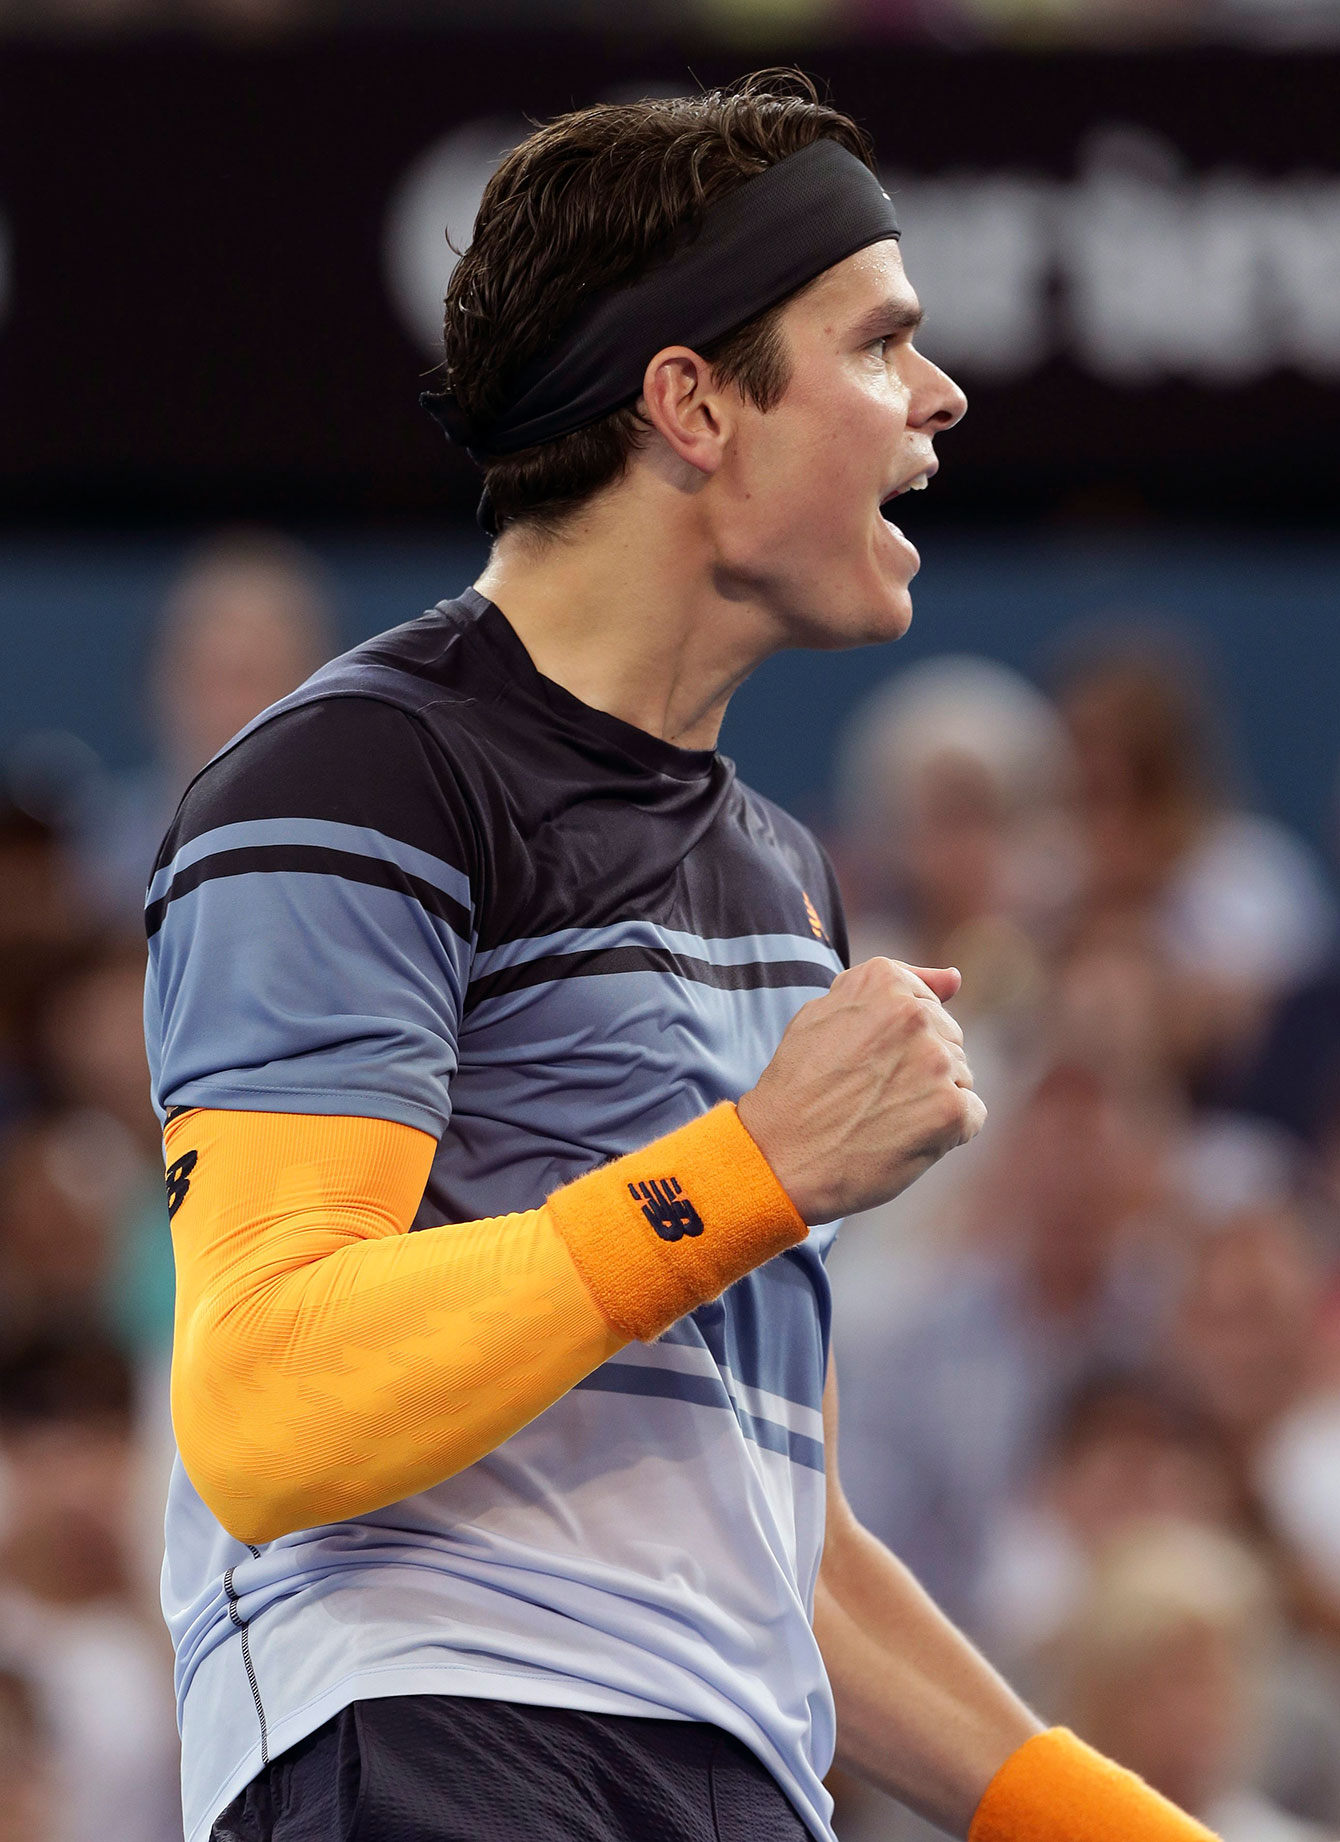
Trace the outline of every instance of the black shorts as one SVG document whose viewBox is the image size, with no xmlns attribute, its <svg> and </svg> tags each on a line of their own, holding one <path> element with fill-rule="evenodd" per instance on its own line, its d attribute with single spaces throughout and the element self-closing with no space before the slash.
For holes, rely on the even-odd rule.
<svg viewBox="0 0 1340 1842">
<path fill-rule="evenodd" d="M 210 1842 L 805 1842 L 808 1830 L 770 1773 L 740 1741 L 709 1724 L 577 1712 L 487 1700 L 424 1695 L 355 1702 L 267 1766 L 216 1820 Z"/>
</svg>

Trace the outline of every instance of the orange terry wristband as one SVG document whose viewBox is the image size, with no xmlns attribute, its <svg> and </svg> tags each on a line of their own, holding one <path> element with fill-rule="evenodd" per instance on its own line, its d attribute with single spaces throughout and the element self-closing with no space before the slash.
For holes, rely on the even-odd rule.
<svg viewBox="0 0 1340 1842">
<path fill-rule="evenodd" d="M 969 1842 L 1138 1842 L 1215 1842 L 1214 1834 L 1131 1773 L 1091 1748 L 1067 1730 L 1058 1727 L 1032 1737 L 1005 1762 L 987 1788 L 970 1827 Z"/>
<path fill-rule="evenodd" d="M 574 1181 L 549 1197 L 546 1207 L 589 1290 L 615 1330 L 630 1338 L 650 1341 L 691 1310 L 716 1297 L 734 1281 L 805 1237 L 809 1230 L 731 1104 L 724 1104 L 645 1148 Z"/>
</svg>

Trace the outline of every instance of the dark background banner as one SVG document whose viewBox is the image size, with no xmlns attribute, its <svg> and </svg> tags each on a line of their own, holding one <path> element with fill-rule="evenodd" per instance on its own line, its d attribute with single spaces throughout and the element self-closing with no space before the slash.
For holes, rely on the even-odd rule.
<svg viewBox="0 0 1340 1842">
<path fill-rule="evenodd" d="M 205 515 L 402 519 L 469 511 L 473 477 L 414 404 L 430 355 L 387 283 L 396 223 L 425 206 L 409 194 L 445 138 L 483 121 L 502 147 L 522 111 L 538 118 L 604 96 L 688 88 L 738 76 L 749 55 L 563 37 L 460 38 L 355 36 L 253 48 L 168 39 L 132 45 L 8 45 L 0 69 L 0 222 L 8 249 L 0 324 L 0 492 L 9 521 L 186 521 Z M 1340 480 L 1340 57 L 1325 54 L 973 55 L 852 44 L 801 59 L 868 128 L 901 195 L 909 272 L 929 301 L 928 346 L 964 377 L 973 411 L 946 445 L 931 516 L 1120 512 L 1323 519 Z"/>
</svg>

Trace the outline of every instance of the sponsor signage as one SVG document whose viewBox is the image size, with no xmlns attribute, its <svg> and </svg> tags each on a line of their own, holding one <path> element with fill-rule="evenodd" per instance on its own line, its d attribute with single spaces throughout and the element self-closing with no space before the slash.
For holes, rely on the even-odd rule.
<svg viewBox="0 0 1340 1842">
<path fill-rule="evenodd" d="M 474 475 L 415 407 L 453 257 L 443 231 L 463 245 L 487 174 L 532 118 L 607 96 L 673 92 L 737 75 L 747 59 L 682 47 L 635 48 L 579 39 L 348 35 L 255 48 L 153 39 L 94 46 L 10 45 L 0 66 L 0 491 L 12 519 L 417 516 L 469 511 Z M 1340 488 L 1340 56 L 1201 53 L 965 57 L 876 43 L 808 53 L 802 60 L 872 132 L 905 226 L 904 258 L 929 312 L 922 344 L 969 389 L 971 414 L 945 444 L 939 511 L 1040 511 L 1119 505 L 1208 514 L 1316 515 Z"/>
</svg>

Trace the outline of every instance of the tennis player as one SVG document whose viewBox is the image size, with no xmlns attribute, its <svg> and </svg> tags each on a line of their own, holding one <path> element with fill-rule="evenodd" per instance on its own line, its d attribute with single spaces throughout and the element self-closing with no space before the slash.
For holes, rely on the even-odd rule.
<svg viewBox="0 0 1340 1842">
<path fill-rule="evenodd" d="M 958 975 L 874 960 L 850 969 L 832 871 L 805 828 L 739 783 L 714 744 L 730 692 L 779 648 L 840 648 L 898 637 L 918 556 L 880 508 L 935 472 L 934 438 L 964 413 L 963 393 L 914 347 L 919 305 L 900 264 L 897 223 L 858 129 L 800 85 L 756 79 L 736 92 L 583 110 L 536 131 L 497 171 L 447 298 L 445 385 L 429 406 L 482 465 L 493 555 L 476 587 L 331 664 L 243 732 L 192 784 L 163 847 L 149 892 L 148 1031 L 179 1277 L 172 1401 L 180 1453 L 168 1509 L 164 1599 L 177 1650 L 187 1842 L 774 1842 L 832 1835 L 824 1775 L 834 1757 L 972 1842 L 1187 1842 L 1208 1832 L 1063 1731 L 1046 1731 L 852 1515 L 838 1485 L 825 1258 L 842 1214 L 888 1200 L 983 1123 L 950 1000 Z"/>
</svg>

